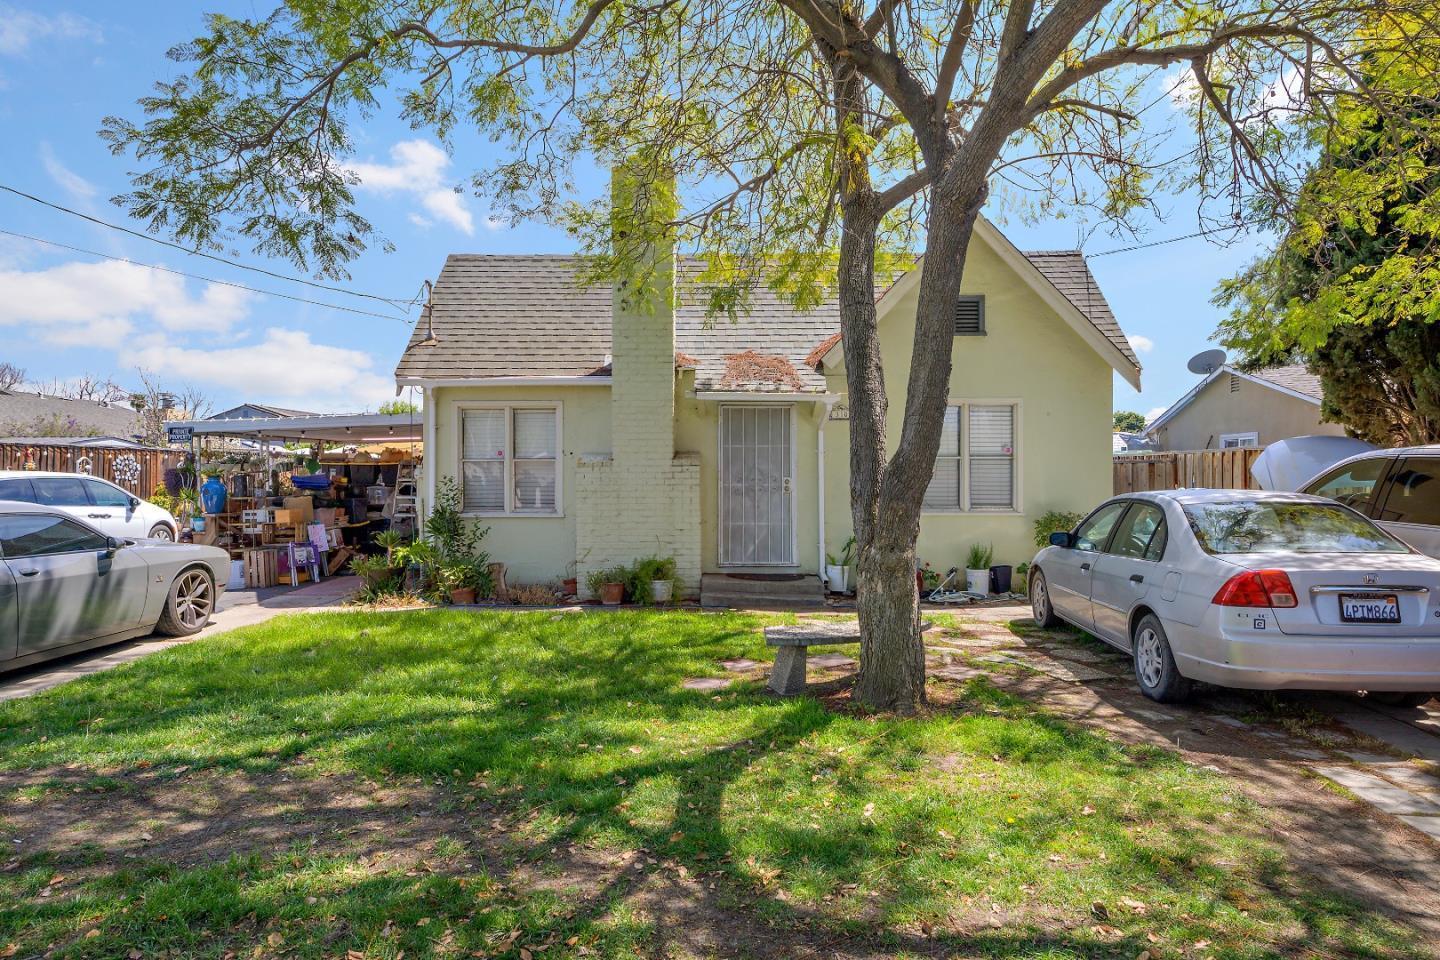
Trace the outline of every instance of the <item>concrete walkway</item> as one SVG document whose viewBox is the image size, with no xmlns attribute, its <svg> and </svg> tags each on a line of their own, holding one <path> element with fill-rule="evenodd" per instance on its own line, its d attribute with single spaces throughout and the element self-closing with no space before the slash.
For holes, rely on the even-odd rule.
<svg viewBox="0 0 1440 960">
<path fill-rule="evenodd" d="M 257 590 L 226 591 L 210 623 L 200 634 L 185 638 L 172 638 L 154 634 L 116 645 L 94 649 L 13 672 L 0 674 L 0 701 L 12 700 L 31 695 L 77 678 L 110 669 L 167 648 L 266 621 L 283 613 L 335 608 L 359 588 L 359 579 L 352 576 L 338 576 L 298 587 L 274 587 Z"/>
</svg>

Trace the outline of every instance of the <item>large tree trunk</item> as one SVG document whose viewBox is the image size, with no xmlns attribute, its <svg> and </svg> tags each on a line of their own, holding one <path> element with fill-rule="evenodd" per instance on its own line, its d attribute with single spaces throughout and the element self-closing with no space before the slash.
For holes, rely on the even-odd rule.
<svg viewBox="0 0 1440 960">
<path fill-rule="evenodd" d="M 931 479 L 950 388 L 954 311 L 969 241 L 986 193 L 983 182 L 959 195 L 937 190 L 932 198 L 901 439 L 894 457 L 886 463 L 882 405 L 878 432 L 865 422 L 858 428 L 852 411 L 852 488 L 859 494 L 858 476 L 879 476 L 872 500 L 852 502 L 857 534 L 858 561 L 857 602 L 863 644 L 855 700 L 870 708 L 905 714 L 917 711 L 925 702 L 925 652 L 919 629 L 916 546 L 923 495 Z M 869 407 L 873 387 L 850 382 L 851 407 Z M 870 327 L 878 351 L 872 302 Z M 842 240 L 842 277 L 846 274 L 845 248 Z"/>
</svg>

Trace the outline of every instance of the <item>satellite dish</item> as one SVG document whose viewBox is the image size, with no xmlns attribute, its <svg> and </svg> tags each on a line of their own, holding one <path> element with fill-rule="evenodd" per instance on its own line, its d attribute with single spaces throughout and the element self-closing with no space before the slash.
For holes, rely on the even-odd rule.
<svg viewBox="0 0 1440 960">
<path fill-rule="evenodd" d="M 1225 351 L 1218 349 L 1211 349 L 1197 354 L 1188 361 L 1187 366 L 1188 370 L 1194 374 L 1207 375 L 1224 365 L 1227 359 Z"/>
</svg>

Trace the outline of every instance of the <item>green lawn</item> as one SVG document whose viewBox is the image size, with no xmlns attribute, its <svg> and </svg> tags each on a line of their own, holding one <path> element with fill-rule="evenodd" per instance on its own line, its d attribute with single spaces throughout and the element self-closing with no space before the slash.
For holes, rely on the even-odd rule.
<svg viewBox="0 0 1440 960">
<path fill-rule="evenodd" d="M 779 945 L 854 938 L 897 956 L 1113 957 L 1426 956 L 1410 934 L 1290 869 L 1259 811 L 1225 780 L 1156 749 L 1133 749 L 1067 725 L 981 681 L 934 687 L 943 705 L 915 720 L 864 717 L 813 698 L 773 699 L 756 679 L 717 692 L 682 689 L 684 678 L 722 675 L 721 658 L 768 659 L 755 617 L 670 613 L 477 613 L 441 611 L 299 615 L 160 653 L 0 709 L 1 784 L 40 770 L 41 781 L 0 795 L 0 843 L 19 854 L 0 870 L 0 954 L 67 956 L 325 957 L 522 956 L 647 956 L 678 953 L 652 903 L 629 896 L 636 884 L 703 893 L 709 923 L 776 933 L 720 952 L 786 955 Z M 103 843 L 38 852 L 6 822 L 31 805 L 127 798 L 135 775 L 172 775 L 175 791 L 286 777 L 427 791 L 434 813 L 409 815 L 407 829 L 433 815 L 450 824 L 418 870 L 412 861 L 389 867 L 337 841 L 317 840 L 185 864 L 159 853 L 117 854 Z M 617 865 L 631 851 L 654 860 L 646 880 L 570 877 L 564 850 Z M 515 884 L 509 872 L 521 866 L 551 883 Z"/>
</svg>

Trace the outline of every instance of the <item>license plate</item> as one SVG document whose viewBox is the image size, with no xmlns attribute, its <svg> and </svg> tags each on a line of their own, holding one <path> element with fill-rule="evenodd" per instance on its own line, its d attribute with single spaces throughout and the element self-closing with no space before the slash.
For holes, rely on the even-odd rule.
<svg viewBox="0 0 1440 960">
<path fill-rule="evenodd" d="M 1397 596 L 1393 594 L 1339 594 L 1341 620 L 1345 622 L 1356 623 L 1401 623 Z"/>
</svg>

